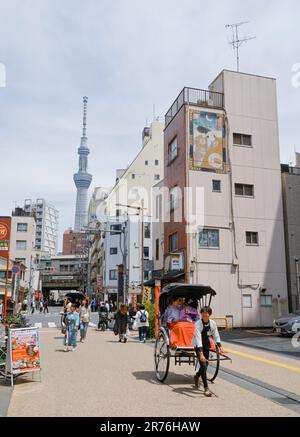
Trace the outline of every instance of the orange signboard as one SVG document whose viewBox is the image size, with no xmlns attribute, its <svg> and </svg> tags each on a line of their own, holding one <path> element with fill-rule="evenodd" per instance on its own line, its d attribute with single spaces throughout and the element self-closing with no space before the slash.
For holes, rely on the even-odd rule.
<svg viewBox="0 0 300 437">
<path fill-rule="evenodd" d="M 31 328 L 9 329 L 9 341 L 10 363 L 8 363 L 9 371 L 11 374 L 15 374 L 27 372 L 31 372 L 40 370 L 40 349 L 38 329 L 34 327 L 35 328 Z"/>
<path fill-rule="evenodd" d="M 0 217 L 0 256 L 6 259 L 9 259 L 9 246 L 10 242 L 11 224 L 11 217 Z"/>
<path fill-rule="evenodd" d="M 0 256 L 6 260 L 6 277 L 5 286 L 4 301 L 3 316 L 4 322 L 4 326 L 6 326 L 7 303 L 8 295 L 8 287 L 9 265 L 9 251 L 10 245 L 11 223 L 11 217 L 0 217 Z"/>
</svg>

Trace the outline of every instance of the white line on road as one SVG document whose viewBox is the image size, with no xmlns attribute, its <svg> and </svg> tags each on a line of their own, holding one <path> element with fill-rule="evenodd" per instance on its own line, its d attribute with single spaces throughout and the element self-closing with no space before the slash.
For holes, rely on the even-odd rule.
<svg viewBox="0 0 300 437">
<path fill-rule="evenodd" d="M 35 327 L 40 329 L 41 327 L 42 329 L 42 323 L 35 323 L 34 327 L 35 325 Z"/>
<path fill-rule="evenodd" d="M 51 328 L 56 328 L 56 324 L 53 322 L 48 322 L 48 327 Z"/>
</svg>

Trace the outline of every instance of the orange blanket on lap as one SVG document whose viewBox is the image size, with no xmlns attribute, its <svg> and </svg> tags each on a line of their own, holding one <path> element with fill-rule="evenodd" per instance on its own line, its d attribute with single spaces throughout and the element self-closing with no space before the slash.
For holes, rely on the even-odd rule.
<svg viewBox="0 0 300 437">
<path fill-rule="evenodd" d="M 193 347 L 191 343 L 194 333 L 194 323 L 190 322 L 180 321 L 179 322 L 175 322 L 170 324 L 169 326 L 170 332 L 170 344 L 172 348 L 181 347 Z"/>
</svg>

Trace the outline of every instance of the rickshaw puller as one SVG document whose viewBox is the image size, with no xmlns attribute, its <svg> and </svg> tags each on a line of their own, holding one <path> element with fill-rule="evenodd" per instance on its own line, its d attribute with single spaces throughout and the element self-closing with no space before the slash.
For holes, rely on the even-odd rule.
<svg viewBox="0 0 300 437">
<path fill-rule="evenodd" d="M 200 366 L 199 370 L 194 377 L 195 386 L 198 388 L 199 386 L 199 377 L 201 376 L 202 381 L 204 386 L 204 395 L 211 398 L 212 394 L 208 388 L 207 375 L 207 370 L 210 348 L 211 348 L 209 334 L 211 334 L 215 342 L 220 349 L 220 353 L 224 353 L 222 349 L 220 337 L 216 323 L 212 320 L 209 320 L 213 310 L 209 307 L 203 307 L 200 311 L 201 319 L 197 321 L 195 325 L 194 336 L 192 342 L 195 347 L 195 351 L 199 361 Z"/>
</svg>

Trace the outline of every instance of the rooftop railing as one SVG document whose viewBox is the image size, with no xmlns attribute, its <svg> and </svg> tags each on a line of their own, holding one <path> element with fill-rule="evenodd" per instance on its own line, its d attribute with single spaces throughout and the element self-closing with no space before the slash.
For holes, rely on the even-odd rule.
<svg viewBox="0 0 300 437">
<path fill-rule="evenodd" d="M 168 111 L 165 116 L 165 127 L 169 124 L 184 104 L 188 104 L 196 106 L 205 107 L 209 107 L 219 109 L 223 109 L 224 105 L 224 94 L 207 90 L 198 89 L 194 88 L 184 87 Z"/>
</svg>

